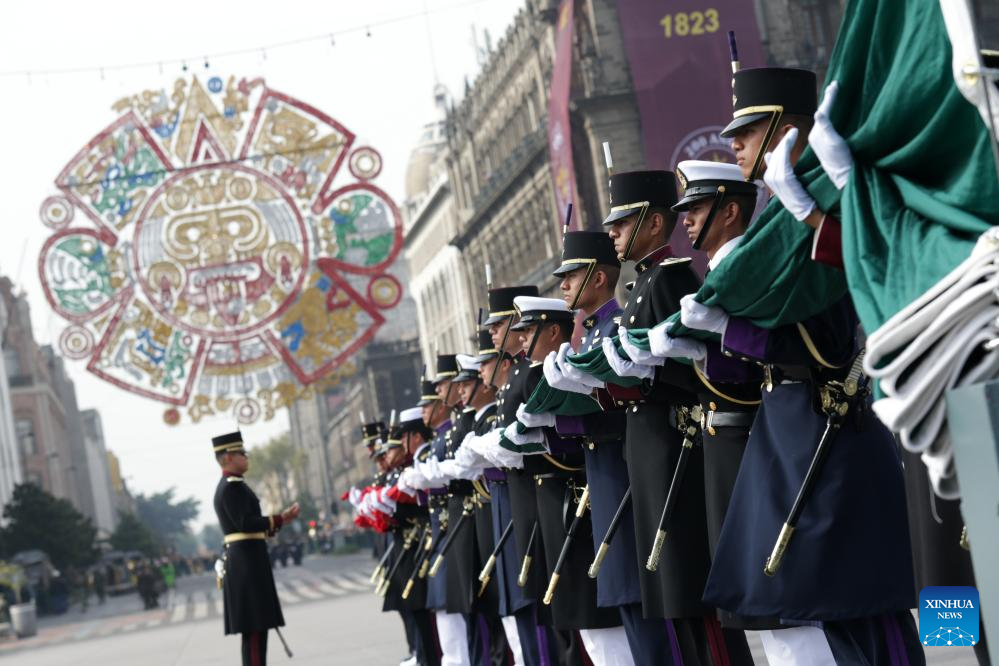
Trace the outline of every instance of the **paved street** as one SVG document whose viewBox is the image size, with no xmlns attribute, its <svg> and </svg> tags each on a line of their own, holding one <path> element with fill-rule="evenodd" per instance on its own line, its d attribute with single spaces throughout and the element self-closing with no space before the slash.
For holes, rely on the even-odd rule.
<svg viewBox="0 0 999 666">
<path fill-rule="evenodd" d="M 222 636 L 221 601 L 212 574 L 180 578 L 175 593 L 162 609 L 143 611 L 137 595 L 113 598 L 103 606 L 92 606 L 85 615 L 75 610 L 60 617 L 42 619 L 38 637 L 19 641 L 0 641 L 0 662 L 29 666 L 188 666 L 239 663 L 239 638 Z M 341 664 L 355 666 L 395 666 L 406 651 L 402 626 L 396 613 L 381 613 L 381 600 L 373 595 L 367 578 L 374 564 L 366 553 L 344 557 L 308 557 L 302 567 L 277 568 L 276 577 L 287 625 L 282 631 L 294 654 L 296 666 Z M 977 663 L 968 648 L 937 648 L 928 650 L 928 663 L 937 666 L 972 666 Z M 271 663 L 279 664 L 287 661 L 276 634 L 270 633 L 269 655 Z M 766 664 L 758 639 L 750 638 L 757 664 Z"/>
<path fill-rule="evenodd" d="M 111 599 L 103 606 L 92 606 L 84 616 L 76 611 L 41 621 L 39 635 L 29 640 L 0 641 L 0 662 L 10 661 L 21 666 L 91 665 L 114 666 L 172 666 L 227 663 L 238 663 L 239 640 L 222 634 L 222 599 L 215 587 L 214 574 L 179 578 L 175 595 L 161 609 L 144 611 L 136 594 Z M 381 600 L 372 595 L 368 577 L 375 563 L 366 554 L 353 556 L 308 558 L 302 567 L 277 568 L 276 578 L 287 625 L 283 632 L 295 655 L 295 664 L 395 664 L 407 651 L 398 615 L 380 613 Z M 272 632 L 269 653 L 276 664 L 286 659 L 276 635 Z"/>
</svg>

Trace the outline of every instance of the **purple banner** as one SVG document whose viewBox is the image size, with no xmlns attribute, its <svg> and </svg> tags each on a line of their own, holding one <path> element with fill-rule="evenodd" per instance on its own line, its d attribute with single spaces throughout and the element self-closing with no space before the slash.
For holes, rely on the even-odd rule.
<svg viewBox="0 0 999 666">
<path fill-rule="evenodd" d="M 549 158 L 557 205 L 560 215 L 564 214 L 569 203 L 578 211 L 569 119 L 569 101 L 572 63 L 573 21 L 573 0 L 562 0 L 557 18 L 555 42 L 556 50 L 552 74 L 548 113 L 548 136 Z M 574 214 L 571 227 L 578 228 L 578 214 Z"/>
<path fill-rule="evenodd" d="M 735 30 L 742 67 L 757 67 L 766 65 L 752 3 L 745 0 L 673 0 L 618 0 L 618 12 L 640 113 L 647 168 L 674 170 L 678 162 L 689 159 L 734 162 L 728 141 L 717 134 L 731 118 L 732 100 L 731 74 L 732 70 L 727 37 L 727 31 Z M 679 224 L 671 240 L 676 253 L 681 256 L 690 253 L 690 242 Z"/>
</svg>

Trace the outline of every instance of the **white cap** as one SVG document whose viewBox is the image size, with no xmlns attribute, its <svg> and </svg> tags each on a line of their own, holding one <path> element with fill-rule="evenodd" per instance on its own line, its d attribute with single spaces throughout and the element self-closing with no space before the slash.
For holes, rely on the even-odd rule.
<svg viewBox="0 0 999 666">
<path fill-rule="evenodd" d="M 421 407 L 413 407 L 402 411 L 400 417 L 399 422 L 400 424 L 414 421 L 422 421 L 423 420 Z"/>
<path fill-rule="evenodd" d="M 538 311 L 549 312 L 571 312 L 563 299 L 547 298 L 531 296 L 518 296 L 514 298 L 514 304 L 521 314 Z"/>
<path fill-rule="evenodd" d="M 677 165 L 676 172 L 681 185 L 685 189 L 693 183 L 700 181 L 731 181 L 741 183 L 746 182 L 740 168 L 733 164 L 712 161 L 694 160 L 684 160 Z"/>
<path fill-rule="evenodd" d="M 481 365 L 477 358 L 477 357 L 464 354 L 456 354 L 456 360 L 461 371 L 476 372 L 479 370 Z"/>
</svg>

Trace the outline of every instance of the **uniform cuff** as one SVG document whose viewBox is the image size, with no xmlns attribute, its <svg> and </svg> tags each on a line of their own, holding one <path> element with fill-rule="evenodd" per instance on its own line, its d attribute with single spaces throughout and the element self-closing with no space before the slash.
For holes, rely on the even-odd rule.
<svg viewBox="0 0 999 666">
<path fill-rule="evenodd" d="M 752 324 L 748 319 L 738 317 L 731 317 L 722 340 L 722 350 L 725 355 L 734 355 L 743 360 L 765 360 L 770 331 Z"/>
<path fill-rule="evenodd" d="M 836 268 L 843 269 L 842 244 L 842 232 L 840 220 L 830 215 L 825 215 L 820 222 L 819 227 L 814 231 L 811 258 L 816 262 Z"/>
</svg>

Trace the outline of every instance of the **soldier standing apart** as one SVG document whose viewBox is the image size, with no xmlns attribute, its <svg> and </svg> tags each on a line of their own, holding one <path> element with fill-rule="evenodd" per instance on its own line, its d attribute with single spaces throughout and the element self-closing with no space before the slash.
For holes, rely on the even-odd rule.
<svg viewBox="0 0 999 666">
<path fill-rule="evenodd" d="M 244 448 L 241 433 L 237 431 L 212 438 L 213 451 L 223 472 L 214 496 L 214 508 L 224 535 L 225 544 L 223 586 L 225 635 L 242 633 L 242 663 L 246 666 L 262 666 L 266 664 L 267 634 L 269 629 L 283 626 L 284 622 L 269 560 L 266 538 L 275 534 L 286 523 L 300 515 L 297 502 L 278 515 L 262 516 L 258 498 L 245 482 L 243 476 L 249 468 L 248 455 Z"/>
</svg>

